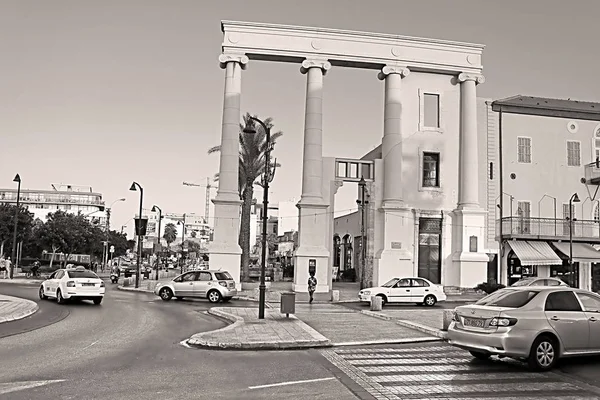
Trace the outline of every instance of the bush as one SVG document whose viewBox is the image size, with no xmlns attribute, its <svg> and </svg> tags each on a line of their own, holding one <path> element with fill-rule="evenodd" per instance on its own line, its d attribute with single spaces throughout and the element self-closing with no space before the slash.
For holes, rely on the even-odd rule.
<svg viewBox="0 0 600 400">
<path fill-rule="evenodd" d="M 490 294 L 500 289 L 505 288 L 505 285 L 500 284 L 496 283 L 482 282 L 484 283 L 480 283 L 476 288 L 473 289 L 485 292 L 486 294 Z"/>
</svg>

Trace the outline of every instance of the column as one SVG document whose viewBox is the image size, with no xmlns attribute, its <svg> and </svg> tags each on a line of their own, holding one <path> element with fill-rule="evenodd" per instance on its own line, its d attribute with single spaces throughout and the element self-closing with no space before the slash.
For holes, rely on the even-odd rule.
<svg viewBox="0 0 600 400">
<path fill-rule="evenodd" d="M 380 213 L 383 226 L 383 238 L 382 249 L 375 254 L 374 263 L 374 274 L 379 282 L 374 282 L 374 284 L 382 283 L 395 276 L 413 276 L 413 256 L 414 226 L 411 210 L 404 205 L 402 179 L 403 162 L 402 129 L 402 94 L 401 87 L 402 79 L 410 74 L 408 67 L 396 65 L 388 65 L 383 67 L 377 78 L 385 81 L 384 114 L 384 130 L 382 142 L 383 182 L 379 183 L 383 185 L 383 192 L 381 208 L 376 212 Z M 380 177 L 375 176 L 378 182 Z"/>
<path fill-rule="evenodd" d="M 326 59 L 318 58 L 312 58 L 302 61 L 301 72 L 307 76 L 305 116 L 303 159 L 302 174 L 302 196 L 297 206 L 299 210 L 299 246 L 295 253 L 294 291 L 299 292 L 299 298 L 307 297 L 307 285 L 309 274 L 309 267 L 314 266 L 318 283 L 315 294 L 316 298 L 330 299 L 330 289 L 329 280 L 330 272 L 328 242 L 332 239 L 328 237 L 328 230 L 323 228 L 327 225 L 329 200 L 323 198 L 323 170 L 324 166 L 322 152 L 322 112 L 323 76 L 332 66 Z"/>
<path fill-rule="evenodd" d="M 241 202 L 238 187 L 239 159 L 239 134 L 241 90 L 241 72 L 249 61 L 248 57 L 242 54 L 223 54 L 219 56 L 220 67 L 225 70 L 225 82 L 223 108 L 221 145 L 219 171 L 219 186 L 216 198 L 212 200 L 215 207 L 214 214 L 214 240 L 209 244 L 210 266 L 226 270 L 233 276 L 237 286 L 241 291 L 240 274 L 240 263 L 241 249 L 238 243 L 240 219 L 240 210 Z"/>
<path fill-rule="evenodd" d="M 475 74 L 462 73 L 457 77 L 460 83 L 461 99 L 461 109 L 460 152 L 459 157 L 460 161 L 459 172 L 459 199 L 458 204 L 459 208 L 480 208 L 478 196 L 479 184 L 478 176 L 480 167 L 478 163 L 477 110 L 476 85 L 485 82 L 483 75 Z"/>
</svg>

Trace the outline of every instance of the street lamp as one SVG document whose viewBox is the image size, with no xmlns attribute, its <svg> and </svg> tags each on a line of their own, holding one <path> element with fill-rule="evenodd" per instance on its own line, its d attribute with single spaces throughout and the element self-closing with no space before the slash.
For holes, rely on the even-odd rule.
<svg viewBox="0 0 600 400">
<path fill-rule="evenodd" d="M 360 289 L 364 289 L 365 284 L 364 280 L 364 276 L 366 269 L 366 230 L 366 215 L 365 211 L 369 201 L 365 199 L 366 195 L 366 182 L 362 175 L 358 184 L 360 192 L 360 198 L 356 201 L 359 206 L 361 215 L 361 228 L 360 226 L 361 234 L 361 260 L 362 270 L 360 276 Z"/>
<path fill-rule="evenodd" d="M 161 238 L 160 235 L 161 229 L 162 211 L 158 206 L 154 205 L 153 206 L 151 210 L 153 212 L 157 212 L 158 210 L 158 229 L 157 233 L 158 241 L 158 245 L 160 245 Z M 160 263 L 160 251 L 157 257 L 156 280 L 158 280 L 159 271 Z"/>
<path fill-rule="evenodd" d="M 572 245 L 573 247 L 572 233 L 573 225 L 572 227 L 573 221 L 573 207 L 572 203 L 579 203 L 580 200 L 576 192 L 571 197 L 569 201 L 569 271 L 572 274 L 574 270 L 573 265 L 573 252 Z"/>
<path fill-rule="evenodd" d="M 140 267 L 142 252 L 142 248 L 143 236 L 141 235 L 143 206 L 143 188 L 137 182 L 133 182 L 130 188 L 131 191 L 136 191 L 138 188 L 140 192 L 139 211 L 139 222 L 136 227 L 139 229 L 138 236 L 138 245 L 136 273 L 135 288 L 139 288 Z"/>
<path fill-rule="evenodd" d="M 263 192 L 262 236 L 261 272 L 260 276 L 259 293 L 259 308 L 258 319 L 264 319 L 265 309 L 265 294 L 266 290 L 265 279 L 265 273 L 267 258 L 267 243 L 268 201 L 269 183 L 273 180 L 275 172 L 275 166 L 271 172 L 270 153 L 272 149 L 271 136 L 270 128 L 262 121 L 254 117 L 249 117 L 249 119 L 258 122 L 262 127 L 265 133 L 266 137 L 265 166 L 262 180 Z M 243 130 L 244 133 L 249 134 L 256 134 L 256 129 L 248 124 Z"/>
<path fill-rule="evenodd" d="M 178 225 L 182 225 L 182 232 L 181 257 L 181 261 L 180 268 L 182 275 L 184 271 L 184 269 L 183 271 L 184 265 L 184 249 L 185 233 L 186 219 L 186 215 L 184 212 L 183 217 L 183 221 L 178 221 L 177 223 Z"/>
<path fill-rule="evenodd" d="M 103 260 L 105 270 L 108 266 L 108 262 L 109 256 L 108 258 L 109 248 L 109 240 L 110 222 L 111 210 L 113 205 L 118 202 L 122 202 L 126 201 L 126 198 L 121 198 L 112 202 L 108 208 L 106 210 L 106 239 L 104 256 L 104 260 Z"/>
<path fill-rule="evenodd" d="M 14 219 L 14 224 L 13 239 L 11 257 L 10 269 L 9 274 L 9 278 L 13 280 L 13 272 L 16 264 L 16 256 L 17 234 L 18 220 L 20 208 L 20 197 L 21 179 L 19 174 L 18 173 L 12 181 L 18 183 L 17 196 L 17 201 Z"/>
</svg>

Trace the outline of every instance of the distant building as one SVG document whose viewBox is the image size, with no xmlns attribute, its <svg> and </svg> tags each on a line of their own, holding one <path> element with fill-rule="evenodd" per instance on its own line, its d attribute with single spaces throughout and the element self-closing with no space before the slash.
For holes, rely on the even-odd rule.
<svg viewBox="0 0 600 400">
<path fill-rule="evenodd" d="M 152 244 L 157 242 L 157 237 L 160 236 L 160 241 L 161 245 L 166 246 L 167 244 L 163 237 L 166 224 L 172 223 L 177 228 L 177 236 L 175 241 L 171 243 L 171 247 L 177 246 L 181 246 L 182 233 L 185 241 L 194 241 L 200 244 L 201 248 L 205 248 L 212 239 L 213 231 L 212 227 L 208 224 L 204 217 L 194 213 L 174 214 L 176 213 L 164 213 L 162 218 L 160 235 L 157 231 L 158 229 L 158 212 L 153 212 L 147 209 L 143 211 L 143 216 L 148 218 L 147 232 L 145 243 L 145 248 L 151 248 Z M 183 235 L 183 224 L 185 218 L 185 232 Z"/>
<path fill-rule="evenodd" d="M 59 210 L 74 214 L 81 213 L 91 222 L 98 225 L 103 228 L 106 226 L 107 218 L 105 207 L 105 203 L 102 198 L 102 194 L 93 191 L 92 187 L 88 186 L 81 186 L 57 184 L 51 184 L 52 190 L 25 189 L 21 189 L 20 196 L 20 204 L 33 214 L 35 219 L 39 219 L 45 222 L 49 213 L 53 213 Z M 0 189 L 0 204 L 17 204 L 17 188 L 11 188 L 9 189 Z"/>
</svg>

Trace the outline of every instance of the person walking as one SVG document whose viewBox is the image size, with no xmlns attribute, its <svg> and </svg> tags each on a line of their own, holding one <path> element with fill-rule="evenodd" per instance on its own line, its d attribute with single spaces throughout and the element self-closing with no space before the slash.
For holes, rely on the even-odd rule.
<svg viewBox="0 0 600 400">
<path fill-rule="evenodd" d="M 0 257 L 0 273 L 4 274 L 3 275 L 3 279 L 5 279 L 7 278 L 7 274 L 8 272 L 6 260 L 2 257 Z"/>
<path fill-rule="evenodd" d="M 317 280 L 313 273 L 311 273 L 309 278 L 308 279 L 308 284 L 309 300 L 309 304 L 312 304 L 313 300 L 313 296 L 316 289 L 317 284 Z"/>
</svg>

